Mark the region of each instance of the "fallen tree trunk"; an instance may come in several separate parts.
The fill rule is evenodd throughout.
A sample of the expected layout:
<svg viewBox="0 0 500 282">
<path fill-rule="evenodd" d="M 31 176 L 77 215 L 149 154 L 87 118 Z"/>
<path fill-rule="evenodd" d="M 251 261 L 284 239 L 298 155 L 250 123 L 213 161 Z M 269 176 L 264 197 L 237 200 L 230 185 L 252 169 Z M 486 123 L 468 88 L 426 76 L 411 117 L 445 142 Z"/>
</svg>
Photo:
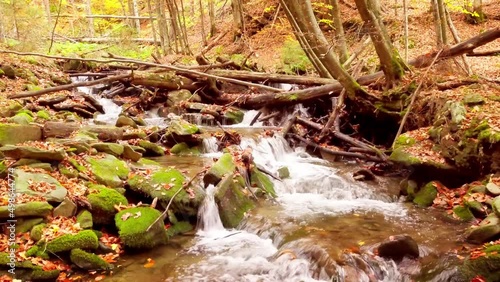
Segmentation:
<svg viewBox="0 0 500 282">
<path fill-rule="evenodd" d="M 65 90 L 69 90 L 73 89 L 77 87 L 86 86 L 90 86 L 99 84 L 108 83 L 119 80 L 131 77 L 132 74 L 128 73 L 95 80 L 89 81 L 78 82 L 44 89 L 40 90 L 23 92 L 17 94 L 9 95 L 8 98 L 13 99 L 31 97 L 40 96 L 46 94 Z"/>
<path fill-rule="evenodd" d="M 451 47 L 443 50 L 437 59 L 437 61 L 473 52 L 473 50 L 480 46 L 484 45 L 497 39 L 500 38 L 500 26 L 489 30 L 467 40 Z M 440 50 L 439 50 L 420 56 L 410 61 L 409 64 L 414 66 L 418 68 L 423 68 L 429 66 L 432 62 Z"/>
<path fill-rule="evenodd" d="M 156 73 L 141 71 L 135 71 L 131 79 L 131 83 L 134 85 L 140 85 L 148 87 L 152 87 L 167 90 L 173 90 L 186 89 L 191 91 L 195 91 L 203 85 L 192 80 L 186 77 L 177 75 L 171 72 L 160 73 Z"/>
<path fill-rule="evenodd" d="M 274 74 L 255 72 L 233 70 L 211 69 L 207 73 L 218 76 L 223 77 L 256 82 L 265 82 L 284 83 L 306 85 L 321 85 L 330 84 L 338 81 L 331 79 L 317 77 L 299 76 L 294 75 Z"/>
</svg>

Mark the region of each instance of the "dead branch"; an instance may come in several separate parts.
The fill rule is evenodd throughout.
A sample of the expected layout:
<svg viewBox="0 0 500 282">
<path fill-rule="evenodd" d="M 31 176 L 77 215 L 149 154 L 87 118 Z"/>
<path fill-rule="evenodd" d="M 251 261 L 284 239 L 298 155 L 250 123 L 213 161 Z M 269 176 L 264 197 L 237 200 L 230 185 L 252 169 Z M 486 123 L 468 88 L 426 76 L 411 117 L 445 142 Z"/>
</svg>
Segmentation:
<svg viewBox="0 0 500 282">
<path fill-rule="evenodd" d="M 131 73 L 127 73 L 95 80 L 86 81 L 73 83 L 44 89 L 40 90 L 22 92 L 17 94 L 9 95 L 8 98 L 13 99 L 31 97 L 40 96 L 46 94 L 60 91 L 73 89 L 77 87 L 86 86 L 90 86 L 99 84 L 108 83 L 128 78 L 129 78 L 133 75 Z"/>
<path fill-rule="evenodd" d="M 252 83 L 235 79 L 220 77 L 206 73 L 179 67 L 136 60 L 130 59 L 120 59 L 112 58 L 104 60 L 100 59 L 74 58 L 62 56 L 56 56 L 46 55 L 38 53 L 25 52 L 21 52 L 6 50 L 0 50 L 0 53 L 7 53 L 19 55 L 25 55 L 36 56 L 55 59 L 75 60 L 84 61 L 103 63 L 114 63 L 118 62 L 123 63 L 127 63 L 155 67 L 162 68 L 178 72 L 180 74 L 189 74 L 198 76 L 203 77 L 214 78 L 219 80 L 241 85 L 262 89 L 274 92 L 284 92 L 284 90 L 280 89 L 259 84 Z"/>
<path fill-rule="evenodd" d="M 500 50 L 492 50 L 488 51 L 473 51 L 466 54 L 466 55 L 471 57 L 486 56 L 500 56 Z"/>
</svg>

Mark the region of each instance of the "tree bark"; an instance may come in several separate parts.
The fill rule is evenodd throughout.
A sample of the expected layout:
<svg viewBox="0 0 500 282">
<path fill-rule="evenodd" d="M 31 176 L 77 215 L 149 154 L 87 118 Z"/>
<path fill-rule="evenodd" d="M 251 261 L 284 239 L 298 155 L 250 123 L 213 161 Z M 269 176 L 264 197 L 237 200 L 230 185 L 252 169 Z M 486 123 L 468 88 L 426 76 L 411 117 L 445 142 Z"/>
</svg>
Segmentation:
<svg viewBox="0 0 500 282">
<path fill-rule="evenodd" d="M 214 69 L 207 71 L 207 73 L 218 76 L 248 81 L 259 82 L 265 82 L 284 83 L 306 85 L 323 85 L 331 83 L 338 82 L 336 80 L 324 78 L 303 76 L 287 75 L 267 73 L 251 72 L 247 71 L 229 70 Z"/>
<path fill-rule="evenodd" d="M 231 3 L 232 11 L 233 15 L 234 35 L 234 41 L 237 41 L 241 37 L 244 32 L 245 25 L 244 24 L 243 5 L 242 0 L 232 0 Z"/>
<path fill-rule="evenodd" d="M 368 27 L 370 36 L 374 45 L 375 49 L 380 61 L 382 71 L 384 72 L 387 86 L 390 87 L 402 78 L 404 71 L 404 65 L 396 49 L 392 45 L 385 31 L 383 24 L 377 17 L 380 11 L 374 11 L 369 8 L 373 5 L 372 0 L 355 0 L 355 2 L 361 17 L 364 22 Z"/>
<path fill-rule="evenodd" d="M 343 27 L 340 13 L 340 9 L 338 0 L 329 0 L 329 2 L 332 7 L 331 11 L 332 13 L 335 32 L 336 43 L 337 42 L 338 42 L 338 46 L 337 48 L 340 55 L 339 58 L 341 63 L 343 64 L 348 60 L 349 56 Z"/>
</svg>

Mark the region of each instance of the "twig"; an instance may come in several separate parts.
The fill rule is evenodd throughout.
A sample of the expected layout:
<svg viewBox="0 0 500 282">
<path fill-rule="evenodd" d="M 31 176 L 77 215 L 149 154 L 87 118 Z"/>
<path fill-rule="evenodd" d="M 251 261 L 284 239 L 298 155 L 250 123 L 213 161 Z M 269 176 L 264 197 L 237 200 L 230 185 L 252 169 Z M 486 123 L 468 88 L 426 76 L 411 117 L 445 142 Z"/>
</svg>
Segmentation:
<svg viewBox="0 0 500 282">
<path fill-rule="evenodd" d="M 394 148 L 396 141 L 401 133 L 405 123 L 408 117 L 412 107 L 416 99 L 418 93 L 423 84 L 424 80 L 428 73 L 439 57 L 439 56 L 444 49 L 441 49 L 435 56 L 433 60 L 421 78 L 421 80 L 418 86 L 415 91 L 412 95 L 410 103 L 407 108 L 406 111 L 405 115 L 404 115 L 399 128 L 396 135 L 392 145 L 392 148 Z"/>
<path fill-rule="evenodd" d="M 74 83 L 70 84 L 53 87 L 40 90 L 22 92 L 17 94 L 9 95 L 8 98 L 13 99 L 31 97 L 40 96 L 49 93 L 57 92 L 58 91 L 67 90 L 82 86 L 90 86 L 99 84 L 106 83 L 131 77 L 132 75 L 131 73 L 127 73 L 95 80 L 79 82 Z"/>
<path fill-rule="evenodd" d="M 60 12 L 61 12 L 62 0 L 60 0 L 59 3 L 58 8 L 58 12 L 57 17 L 52 30 L 50 45 L 48 50 L 49 54 L 51 50 L 53 45 L 55 32 L 56 27 L 58 23 Z"/>
<path fill-rule="evenodd" d="M 47 58 L 58 59 L 75 60 L 92 62 L 105 63 L 119 62 L 124 63 L 128 63 L 147 66 L 154 67 L 162 68 L 175 71 L 181 74 L 188 74 L 195 75 L 203 77 L 214 78 L 219 80 L 241 85 L 263 89 L 268 90 L 274 92 L 285 92 L 284 90 L 272 87 L 240 80 L 222 77 L 209 74 L 189 69 L 168 65 L 135 60 L 126 58 L 122 59 L 111 58 L 106 60 L 100 59 L 74 58 L 62 56 L 56 56 L 46 55 L 38 53 L 25 52 L 21 52 L 6 50 L 0 50 L 0 53 L 8 53 L 20 55 L 25 55 L 38 56 Z"/>
<path fill-rule="evenodd" d="M 252 120 L 249 125 L 252 126 L 254 125 L 252 124 L 255 124 L 262 113 L 262 111 L 258 111 L 258 112 Z"/>
<path fill-rule="evenodd" d="M 155 224 L 168 212 L 169 208 L 173 202 L 174 199 L 177 195 L 178 194 L 191 184 L 198 176 L 205 172 L 205 169 L 199 172 L 194 176 L 186 183 L 175 192 L 172 197 L 169 201 L 166 208 L 165 209 L 162 213 L 146 230 L 147 233 L 152 227 Z"/>
</svg>

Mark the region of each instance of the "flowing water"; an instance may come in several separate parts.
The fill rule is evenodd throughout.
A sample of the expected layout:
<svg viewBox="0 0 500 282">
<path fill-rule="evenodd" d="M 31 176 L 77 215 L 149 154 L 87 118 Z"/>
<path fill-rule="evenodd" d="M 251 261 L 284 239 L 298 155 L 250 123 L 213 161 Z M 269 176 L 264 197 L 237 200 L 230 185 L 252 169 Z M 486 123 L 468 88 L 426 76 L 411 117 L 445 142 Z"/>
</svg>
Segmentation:
<svg viewBox="0 0 500 282">
<path fill-rule="evenodd" d="M 460 238 L 456 236 L 465 225 L 448 222 L 440 211 L 422 210 L 400 201 L 397 196 L 399 188 L 395 181 L 380 179 L 372 183 L 355 182 L 352 178 L 352 172 L 360 166 L 353 164 L 332 164 L 309 155 L 301 147 L 293 150 L 281 136 L 259 137 L 259 133 L 266 128 L 259 124 L 251 128 L 247 127 L 258 112 L 248 111 L 242 124 L 229 127 L 242 135 L 241 148 L 252 147 L 254 159 L 258 167 L 276 175 L 279 168 L 287 167 L 290 173 L 289 179 L 273 180 L 278 197 L 274 200 L 262 200 L 237 229 L 225 229 L 222 225 L 214 198 L 216 186 L 207 186 L 207 195 L 199 213 L 197 230 L 194 234 L 174 237 L 167 245 L 144 253 L 126 255 L 123 262 L 106 281 L 212 281 L 216 282 L 235 281 L 269 282 L 275 281 L 449 281 L 454 271 L 454 263 L 445 256 L 448 251 L 459 247 Z M 380 258 L 373 253 L 376 244 L 396 234 L 408 234 L 418 242 L 421 256 L 418 261 L 403 261 L 398 265 L 393 261 Z M 174 166 L 193 176 L 204 167 L 209 166 L 220 154 L 214 137 L 203 139 L 203 154 L 199 156 L 167 156 L 155 159 L 166 166 Z M 106 114 L 97 116 L 98 121 L 114 123 L 119 113 L 116 105 L 108 104 L 111 100 L 99 98 L 105 107 Z M 149 257 L 156 261 L 154 268 L 145 268 L 143 265 Z M 151 123 L 161 124 L 163 119 L 150 115 Z M 202 127 L 203 131 L 208 132 L 219 129 Z M 306 113 L 303 107 L 299 106 L 294 110 Z"/>
</svg>

